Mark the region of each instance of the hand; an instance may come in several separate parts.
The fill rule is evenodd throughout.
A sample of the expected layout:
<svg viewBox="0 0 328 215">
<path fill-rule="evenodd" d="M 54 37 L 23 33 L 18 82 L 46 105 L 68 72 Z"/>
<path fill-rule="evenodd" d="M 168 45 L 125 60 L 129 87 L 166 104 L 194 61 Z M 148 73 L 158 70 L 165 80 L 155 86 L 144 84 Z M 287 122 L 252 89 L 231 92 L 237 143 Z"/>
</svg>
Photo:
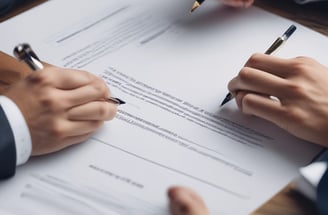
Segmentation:
<svg viewBox="0 0 328 215">
<path fill-rule="evenodd" d="M 110 94 L 109 90 L 103 80 L 86 72 L 76 70 L 62 69 L 55 67 L 47 67 L 44 70 L 32 73 L 26 78 L 11 86 L 4 94 L 15 102 L 23 114 L 29 128 L 32 140 L 32 155 L 41 155 L 57 151 L 74 144 L 82 142 L 88 138 L 102 125 L 105 120 L 110 120 L 115 116 L 116 110 L 116 105 L 104 101 Z"/>
<path fill-rule="evenodd" d="M 31 73 L 31 71 L 28 66 L 23 63 L 18 61 L 14 58 L 0 51 L 0 93 L 4 92 L 10 85 L 17 82 L 25 77 L 29 74 Z"/>
<path fill-rule="evenodd" d="M 254 2 L 254 0 L 223 0 L 223 3 L 230 6 L 237 7 L 243 7 L 245 8 L 251 6 Z"/>
<path fill-rule="evenodd" d="M 309 58 L 304 57 L 300 57 L 292 59 L 282 59 L 275 57 L 262 54 L 255 54 L 249 59 L 244 68 L 242 68 L 238 76 L 231 80 L 228 86 L 230 92 L 235 95 L 237 104 L 241 111 L 247 114 L 254 115 L 272 122 L 294 135 L 298 137 L 328 147 L 328 68 Z"/>
<path fill-rule="evenodd" d="M 173 187 L 169 189 L 168 193 L 170 210 L 172 215 L 209 215 L 208 209 L 207 209 L 205 204 L 201 198 L 195 193 L 191 190 L 187 188 L 181 187 Z"/>
</svg>

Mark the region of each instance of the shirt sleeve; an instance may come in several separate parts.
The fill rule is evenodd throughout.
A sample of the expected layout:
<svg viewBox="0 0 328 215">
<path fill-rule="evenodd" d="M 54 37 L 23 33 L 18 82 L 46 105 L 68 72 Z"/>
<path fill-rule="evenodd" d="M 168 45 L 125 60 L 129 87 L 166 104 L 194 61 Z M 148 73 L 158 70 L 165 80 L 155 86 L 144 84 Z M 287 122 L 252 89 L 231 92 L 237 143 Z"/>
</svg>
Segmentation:
<svg viewBox="0 0 328 215">
<path fill-rule="evenodd" d="M 17 159 L 16 164 L 17 166 L 26 163 L 30 156 L 31 156 L 32 148 L 32 143 L 30 133 L 27 124 L 23 115 L 20 110 L 14 102 L 7 97 L 3 96 L 0 96 L 0 104 L 2 108 L 5 113 L 8 120 L 13 133 L 15 142 Z"/>
</svg>

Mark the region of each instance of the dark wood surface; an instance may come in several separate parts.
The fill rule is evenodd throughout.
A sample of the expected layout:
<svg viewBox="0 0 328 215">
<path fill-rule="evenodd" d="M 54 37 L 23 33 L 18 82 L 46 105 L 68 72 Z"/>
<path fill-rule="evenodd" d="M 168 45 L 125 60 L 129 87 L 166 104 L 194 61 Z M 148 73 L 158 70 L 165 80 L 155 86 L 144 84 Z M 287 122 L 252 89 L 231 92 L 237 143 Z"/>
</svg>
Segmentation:
<svg viewBox="0 0 328 215">
<path fill-rule="evenodd" d="M 300 5 L 296 4 L 293 0 L 257 0 L 255 5 L 271 12 L 290 19 L 295 21 L 306 26 L 323 34 L 328 36 L 328 3 L 314 4 Z"/>
<path fill-rule="evenodd" d="M 254 4 L 259 7 L 279 15 L 288 18 L 306 26 L 323 34 L 328 36 L 328 5 L 324 6 L 316 4 L 312 5 L 303 5 L 301 6 L 296 4 L 291 0 L 259 0 Z M 253 215 L 307 215 L 313 215 L 317 214 L 315 206 L 313 203 L 305 198 L 293 189 L 291 185 L 288 185 L 287 187 L 256 211 Z M 24 5 L 16 8 L 7 15 L 0 18 L 0 22 L 1 22 L 46 1 L 47 0 L 27 0 Z M 0 54 L 0 59 L 5 56 Z"/>
</svg>

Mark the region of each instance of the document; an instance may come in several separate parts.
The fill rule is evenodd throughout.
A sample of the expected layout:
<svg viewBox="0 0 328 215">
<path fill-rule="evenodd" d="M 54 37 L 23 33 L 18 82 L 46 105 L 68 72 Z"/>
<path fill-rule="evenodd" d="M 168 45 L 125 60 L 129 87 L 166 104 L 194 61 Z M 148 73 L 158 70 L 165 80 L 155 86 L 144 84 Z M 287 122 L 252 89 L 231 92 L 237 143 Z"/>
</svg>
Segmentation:
<svg viewBox="0 0 328 215">
<path fill-rule="evenodd" d="M 107 123 L 88 141 L 54 154 L 30 159 L 28 163 L 18 168 L 16 176 L 8 181 L 0 182 L 0 209 L 10 214 L 144 214 L 169 215 L 166 191 L 171 185 L 181 185 L 191 187 L 203 197 L 212 214 L 229 215 L 241 215 L 250 214 L 273 196 L 297 176 L 299 168 L 310 163 L 322 152 L 322 148 L 294 137 L 269 122 L 240 113 L 233 101 L 220 109 L 220 103 L 227 92 L 226 85 L 239 71 L 251 54 L 263 51 L 292 24 L 298 25 L 297 31 L 277 54 L 282 57 L 310 56 L 327 65 L 326 52 L 328 45 L 327 38 L 302 26 L 254 7 L 246 10 L 228 8 L 215 1 L 206 1 L 193 15 L 189 13 L 193 0 L 178 1 L 100 0 L 95 1 L 81 0 L 57 0 L 48 2 L 0 25 L 0 49 L 10 55 L 14 46 L 21 42 L 29 42 L 42 60 L 55 65 L 86 70 L 104 79 L 115 97 L 121 98 L 128 103 L 120 107 L 116 119 Z"/>
</svg>

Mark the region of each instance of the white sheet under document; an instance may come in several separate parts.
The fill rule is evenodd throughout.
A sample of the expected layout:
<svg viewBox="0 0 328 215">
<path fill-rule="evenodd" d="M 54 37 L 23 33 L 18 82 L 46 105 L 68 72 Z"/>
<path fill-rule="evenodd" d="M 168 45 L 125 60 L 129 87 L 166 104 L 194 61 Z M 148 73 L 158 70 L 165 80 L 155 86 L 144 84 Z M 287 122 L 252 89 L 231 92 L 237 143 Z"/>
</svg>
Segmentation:
<svg viewBox="0 0 328 215">
<path fill-rule="evenodd" d="M 193 1 L 172 1 L 74 0 L 57 0 L 48 2 L 0 25 L 0 49 L 10 54 L 14 46 L 22 42 L 29 42 L 42 60 L 60 66 L 87 70 L 105 80 L 114 96 L 125 100 L 127 104 L 120 106 L 116 118 L 108 123 L 89 141 L 54 154 L 33 159 L 18 169 L 15 177 L 0 184 L 0 208 L 10 214 L 149 214 L 168 215 L 166 191 L 172 185 L 190 186 L 202 196 L 213 214 L 226 215 L 243 215 L 251 213 L 278 192 L 296 176 L 299 168 L 309 163 L 321 152 L 322 148 L 296 138 L 267 122 L 254 117 L 241 114 L 233 101 L 220 109 L 220 103 L 227 93 L 226 85 L 237 73 L 252 53 L 265 51 L 293 22 L 273 15 L 256 8 L 241 10 L 224 7 L 216 1 L 207 1 L 192 15 L 188 13 Z M 277 55 L 284 57 L 311 56 L 327 65 L 328 39 L 297 24 L 298 29 Z"/>
</svg>

